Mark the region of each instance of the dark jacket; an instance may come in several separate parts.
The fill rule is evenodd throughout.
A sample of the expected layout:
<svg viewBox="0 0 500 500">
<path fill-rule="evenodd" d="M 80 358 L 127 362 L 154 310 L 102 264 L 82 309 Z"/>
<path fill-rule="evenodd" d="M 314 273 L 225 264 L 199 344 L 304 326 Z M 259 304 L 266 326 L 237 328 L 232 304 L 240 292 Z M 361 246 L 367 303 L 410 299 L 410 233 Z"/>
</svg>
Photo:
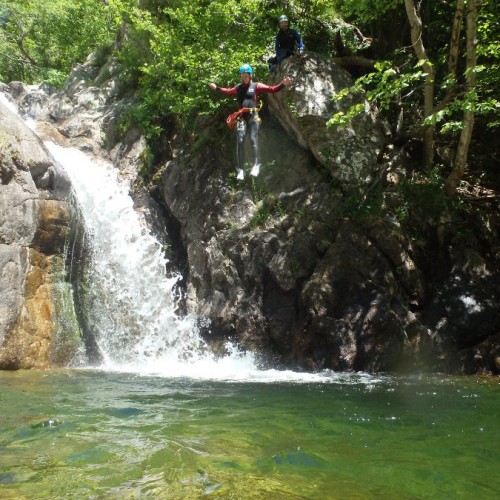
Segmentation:
<svg viewBox="0 0 500 500">
<path fill-rule="evenodd" d="M 304 51 L 304 45 L 299 34 L 296 30 L 289 28 L 285 30 L 280 29 L 276 35 L 275 46 L 276 57 L 278 62 L 293 54 L 297 45 L 299 51 Z"/>
</svg>

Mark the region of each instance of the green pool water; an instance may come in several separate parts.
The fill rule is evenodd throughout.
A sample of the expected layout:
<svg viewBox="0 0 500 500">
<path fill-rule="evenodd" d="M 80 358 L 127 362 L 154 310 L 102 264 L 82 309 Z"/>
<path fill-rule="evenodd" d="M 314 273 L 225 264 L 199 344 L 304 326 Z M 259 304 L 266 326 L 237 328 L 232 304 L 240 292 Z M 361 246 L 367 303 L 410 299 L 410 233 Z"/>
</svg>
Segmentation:
<svg viewBox="0 0 500 500">
<path fill-rule="evenodd" d="M 65 371 L 49 372 L 0 372 L 0 499 L 74 498 L 81 499 L 165 498 L 358 499 L 500 499 L 500 379 L 436 377 L 406 378 L 338 375 L 322 382 L 267 382 L 255 383 L 206 381 L 90 371 Z"/>
</svg>

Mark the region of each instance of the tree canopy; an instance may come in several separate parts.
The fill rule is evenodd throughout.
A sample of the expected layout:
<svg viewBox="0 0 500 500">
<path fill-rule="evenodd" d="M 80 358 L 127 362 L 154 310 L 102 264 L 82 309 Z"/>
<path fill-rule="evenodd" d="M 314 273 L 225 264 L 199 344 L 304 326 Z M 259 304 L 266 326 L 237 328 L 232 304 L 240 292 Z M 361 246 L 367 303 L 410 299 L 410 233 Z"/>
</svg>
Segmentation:
<svg viewBox="0 0 500 500">
<path fill-rule="evenodd" d="M 106 1 L 99 0 L 0 0 L 0 80 L 7 82 L 14 80 L 20 80 L 30 84 L 45 81 L 58 85 L 62 84 L 67 77 L 73 64 L 84 62 L 90 52 L 102 46 L 109 45 L 114 38 L 118 27 L 110 15 L 110 9 Z"/>
<path fill-rule="evenodd" d="M 497 128 L 500 108 L 499 65 L 500 56 L 498 12 L 497 4 L 478 0 L 458 0 L 454 2 L 438 2 L 405 0 L 389 2 L 352 2 L 339 0 L 335 4 L 340 6 L 344 15 L 349 15 L 367 29 L 373 29 L 371 22 L 376 19 L 379 25 L 390 26 L 390 18 L 400 17 L 400 10 L 406 10 L 405 29 L 399 31 L 401 39 L 384 56 L 384 60 L 375 65 L 375 71 L 360 78 L 353 87 L 340 94 L 337 99 L 352 91 L 366 91 L 367 98 L 388 111 L 398 112 L 400 117 L 406 117 L 406 126 L 402 127 L 408 136 L 422 137 L 424 146 L 423 163 L 429 168 L 435 160 L 435 142 L 438 140 L 456 150 L 451 162 L 452 168 L 446 183 L 447 194 L 454 194 L 464 173 L 475 119 L 480 115 L 488 128 Z M 332 124 L 346 124 L 359 112 L 360 108 L 352 108 L 348 114 L 339 113 L 331 119 Z M 399 122 L 393 114 L 393 123 Z"/>
<path fill-rule="evenodd" d="M 195 115 L 213 113 L 224 101 L 211 98 L 206 84 L 212 80 L 226 87 L 238 82 L 238 67 L 245 62 L 254 67 L 257 80 L 265 80 L 268 74 L 267 59 L 272 56 L 278 16 L 285 13 L 301 34 L 307 49 L 332 57 L 339 63 L 345 55 L 356 55 L 354 64 L 360 64 L 362 76 L 350 91 L 362 91 L 388 115 L 397 133 L 424 138 L 426 164 L 432 164 L 436 141 L 457 146 L 461 132 L 473 118 L 481 117 L 480 128 L 488 131 L 499 125 L 500 53 L 500 22 L 498 2 L 479 0 L 436 1 L 389 0 L 148 0 L 0 0 L 0 81 L 22 80 L 28 83 L 48 82 L 62 85 L 73 64 L 84 61 L 89 53 L 104 48 L 122 63 L 122 78 L 133 84 L 140 100 L 132 118 L 150 138 L 161 134 L 164 117 L 174 115 L 187 121 Z M 358 111 L 354 108 L 349 114 L 333 116 L 332 123 L 346 123 Z"/>
</svg>

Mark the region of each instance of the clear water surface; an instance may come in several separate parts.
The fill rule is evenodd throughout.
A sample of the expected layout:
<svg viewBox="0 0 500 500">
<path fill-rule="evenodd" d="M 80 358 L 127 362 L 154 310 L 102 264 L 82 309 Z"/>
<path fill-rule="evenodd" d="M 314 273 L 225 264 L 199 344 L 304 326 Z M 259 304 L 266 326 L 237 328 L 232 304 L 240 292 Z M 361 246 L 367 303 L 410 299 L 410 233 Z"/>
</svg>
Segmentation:
<svg viewBox="0 0 500 500">
<path fill-rule="evenodd" d="M 464 377 L 376 377 L 360 374 L 331 374 L 323 379 L 295 381 L 273 379 L 251 382 L 191 379 L 88 370 L 0 372 L 0 495 L 1 499 L 76 498 L 120 499 L 125 498 L 193 498 L 280 499 L 303 498 L 332 499 L 401 499 L 500 498 L 500 380 L 496 378 Z"/>
</svg>

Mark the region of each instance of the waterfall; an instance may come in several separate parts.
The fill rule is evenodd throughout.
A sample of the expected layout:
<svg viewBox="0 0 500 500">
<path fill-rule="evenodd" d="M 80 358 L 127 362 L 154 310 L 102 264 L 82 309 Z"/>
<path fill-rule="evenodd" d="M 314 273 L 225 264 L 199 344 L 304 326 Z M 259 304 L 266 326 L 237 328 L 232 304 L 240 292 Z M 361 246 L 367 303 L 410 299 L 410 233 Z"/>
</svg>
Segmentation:
<svg viewBox="0 0 500 500">
<path fill-rule="evenodd" d="M 103 360 L 103 368 L 168 372 L 172 374 L 191 374 L 196 366 L 206 369 L 208 363 L 221 363 L 212 358 L 205 343 L 199 335 L 196 319 L 190 315 L 182 317 L 177 314 L 178 303 L 174 289 L 181 276 L 166 276 L 166 259 L 160 243 L 150 232 L 142 215 L 134 209 L 128 183 L 120 179 L 117 170 L 110 164 L 92 159 L 81 151 L 71 148 L 64 148 L 51 142 L 45 142 L 46 147 L 66 171 L 71 181 L 84 218 L 91 250 L 88 290 L 89 299 L 86 303 L 87 322 Z M 233 349 L 235 357 L 243 358 Z"/>
<path fill-rule="evenodd" d="M 120 179 L 118 171 L 109 163 L 94 160 L 77 149 L 60 147 L 52 142 L 46 142 L 46 147 L 66 171 L 72 183 L 86 226 L 91 249 L 89 283 L 90 304 L 85 314 L 103 361 L 99 368 L 164 376 L 222 380 L 270 382 L 280 380 L 303 382 L 310 381 L 331 381 L 332 371 L 313 374 L 298 373 L 287 370 L 258 370 L 252 353 L 243 353 L 230 343 L 226 344 L 227 355 L 216 358 L 200 336 L 196 319 L 193 315 L 179 316 L 177 312 L 177 297 L 174 291 L 180 276 L 166 276 L 166 259 L 160 243 L 150 232 L 142 215 L 134 209 L 128 183 Z"/>
</svg>

